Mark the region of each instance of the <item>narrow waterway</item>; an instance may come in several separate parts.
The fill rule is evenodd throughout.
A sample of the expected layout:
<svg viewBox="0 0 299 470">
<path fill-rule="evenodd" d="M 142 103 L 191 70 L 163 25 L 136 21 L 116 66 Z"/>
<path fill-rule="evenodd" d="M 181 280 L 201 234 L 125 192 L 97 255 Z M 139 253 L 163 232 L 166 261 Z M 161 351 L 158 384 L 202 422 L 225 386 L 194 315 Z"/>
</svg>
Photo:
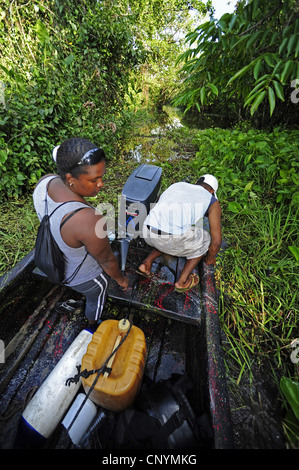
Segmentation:
<svg viewBox="0 0 299 470">
<path fill-rule="evenodd" d="M 242 373 L 242 381 L 238 382 L 240 371 L 237 365 L 231 362 L 229 351 L 230 346 L 223 334 L 223 349 L 227 372 L 227 379 L 234 434 L 235 447 L 241 449 L 282 449 L 286 447 L 285 438 L 281 422 L 281 405 L 277 383 L 273 377 L 273 372 L 269 360 L 262 364 L 256 365 L 253 357 L 251 371 Z M 133 131 L 130 140 L 125 149 L 126 157 L 140 163 L 150 163 L 162 166 L 170 160 L 177 160 L 179 164 L 183 161 L 189 160 L 196 153 L 196 149 L 192 143 L 193 136 L 199 130 L 191 130 L 184 126 L 179 111 L 170 107 L 164 107 L 163 112 L 157 119 L 140 126 Z M 190 183 L 195 179 L 190 177 Z M 188 176 L 185 180 L 189 180 Z"/>
<path fill-rule="evenodd" d="M 135 160 L 138 164 L 147 163 L 159 165 L 169 161 L 180 159 L 187 159 L 194 154 L 195 149 L 192 143 L 192 135 L 189 130 L 182 123 L 182 116 L 178 109 L 168 106 L 164 106 L 162 111 L 154 120 L 150 120 L 133 129 L 129 140 L 125 146 L 124 150 L 127 158 Z M 182 140 L 184 143 L 182 146 Z"/>
</svg>

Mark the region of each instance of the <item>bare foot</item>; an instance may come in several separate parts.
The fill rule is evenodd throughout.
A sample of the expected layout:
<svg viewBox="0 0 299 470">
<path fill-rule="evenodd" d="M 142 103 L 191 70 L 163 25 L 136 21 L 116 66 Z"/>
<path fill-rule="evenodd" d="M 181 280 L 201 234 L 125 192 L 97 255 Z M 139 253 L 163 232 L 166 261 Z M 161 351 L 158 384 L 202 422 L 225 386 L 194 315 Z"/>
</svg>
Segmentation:
<svg viewBox="0 0 299 470">
<path fill-rule="evenodd" d="M 189 276 L 186 281 L 186 282 L 183 283 L 175 282 L 175 287 L 181 289 L 188 287 L 189 283 L 190 285 L 190 281 Z"/>
<path fill-rule="evenodd" d="M 144 275 L 146 277 L 152 277 L 153 274 L 151 272 L 146 265 L 147 264 L 142 263 L 139 267 L 137 272 L 140 274 Z"/>
<path fill-rule="evenodd" d="M 180 290 L 188 290 L 196 286 L 199 282 L 199 277 L 195 273 L 191 273 L 187 278 L 188 279 L 184 282 L 176 282 L 175 285 L 175 289 Z"/>
</svg>

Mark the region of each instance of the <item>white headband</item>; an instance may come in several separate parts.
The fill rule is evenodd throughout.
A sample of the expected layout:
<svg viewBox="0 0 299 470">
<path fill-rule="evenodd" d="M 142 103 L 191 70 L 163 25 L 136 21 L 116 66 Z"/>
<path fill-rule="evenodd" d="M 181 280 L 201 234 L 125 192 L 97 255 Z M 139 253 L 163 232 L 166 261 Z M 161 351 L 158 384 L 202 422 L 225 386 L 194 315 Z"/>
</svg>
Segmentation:
<svg viewBox="0 0 299 470">
<path fill-rule="evenodd" d="M 52 157 L 55 163 L 57 159 L 57 152 L 60 146 L 59 144 L 58 146 L 54 147 L 53 151 L 52 152 Z"/>
</svg>

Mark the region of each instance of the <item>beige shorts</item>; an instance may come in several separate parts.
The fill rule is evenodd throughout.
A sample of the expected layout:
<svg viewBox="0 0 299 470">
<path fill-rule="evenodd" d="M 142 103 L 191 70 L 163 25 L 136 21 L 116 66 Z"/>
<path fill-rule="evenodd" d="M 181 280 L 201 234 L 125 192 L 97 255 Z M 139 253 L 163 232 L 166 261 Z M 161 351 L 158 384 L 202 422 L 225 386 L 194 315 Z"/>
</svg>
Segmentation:
<svg viewBox="0 0 299 470">
<path fill-rule="evenodd" d="M 159 235 L 148 229 L 145 224 L 143 227 L 143 236 L 145 241 L 151 246 L 164 253 L 174 256 L 186 257 L 188 259 L 196 258 L 204 255 L 208 251 L 211 239 L 210 234 L 202 228 L 198 227 L 191 227 L 191 229 L 182 235 Z"/>
</svg>

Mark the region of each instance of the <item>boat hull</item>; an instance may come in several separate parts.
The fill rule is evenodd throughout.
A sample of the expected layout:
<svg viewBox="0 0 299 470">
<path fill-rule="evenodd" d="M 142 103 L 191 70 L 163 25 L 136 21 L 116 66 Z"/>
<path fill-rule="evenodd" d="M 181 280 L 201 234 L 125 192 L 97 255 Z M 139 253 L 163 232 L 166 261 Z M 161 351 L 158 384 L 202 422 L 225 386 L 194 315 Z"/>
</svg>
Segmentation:
<svg viewBox="0 0 299 470">
<path fill-rule="evenodd" d="M 212 431 L 213 439 L 208 439 L 206 445 L 213 448 L 233 448 L 229 405 L 220 339 L 220 332 L 217 307 L 218 303 L 213 268 L 203 264 L 200 268 L 201 285 L 194 291 L 181 295 L 173 292 L 173 278 L 178 275 L 180 262 L 174 259 L 158 260 L 154 267 L 157 284 L 136 274 L 135 268 L 146 252 L 144 248 L 137 251 L 133 243 L 128 254 L 127 268 L 131 282 L 131 292 L 124 295 L 112 282 L 110 285 L 107 304 L 103 313 L 103 320 L 112 318 L 119 320 L 127 314 L 135 326 L 143 331 L 147 345 L 147 358 L 145 366 L 144 377 L 155 383 L 169 379 L 174 375 L 188 375 L 193 386 L 188 394 L 188 398 L 196 415 L 207 415 Z M 30 252 L 9 274 L 0 277 L 0 336 L 5 346 L 5 362 L 1 364 L 0 395 L 0 405 L 4 418 L 0 422 L 0 448 L 13 448 L 18 426 L 25 402 L 29 400 L 33 390 L 41 386 L 62 357 L 69 346 L 86 325 L 86 320 L 83 312 L 79 310 L 67 315 L 62 315 L 55 311 L 55 304 L 59 301 L 70 298 L 79 299 L 79 294 L 64 286 L 54 286 L 45 278 L 35 273 L 34 252 Z M 72 442 L 66 439 L 61 447 L 72 447 Z M 55 448 L 55 442 L 50 442 L 46 445 Z"/>
</svg>

